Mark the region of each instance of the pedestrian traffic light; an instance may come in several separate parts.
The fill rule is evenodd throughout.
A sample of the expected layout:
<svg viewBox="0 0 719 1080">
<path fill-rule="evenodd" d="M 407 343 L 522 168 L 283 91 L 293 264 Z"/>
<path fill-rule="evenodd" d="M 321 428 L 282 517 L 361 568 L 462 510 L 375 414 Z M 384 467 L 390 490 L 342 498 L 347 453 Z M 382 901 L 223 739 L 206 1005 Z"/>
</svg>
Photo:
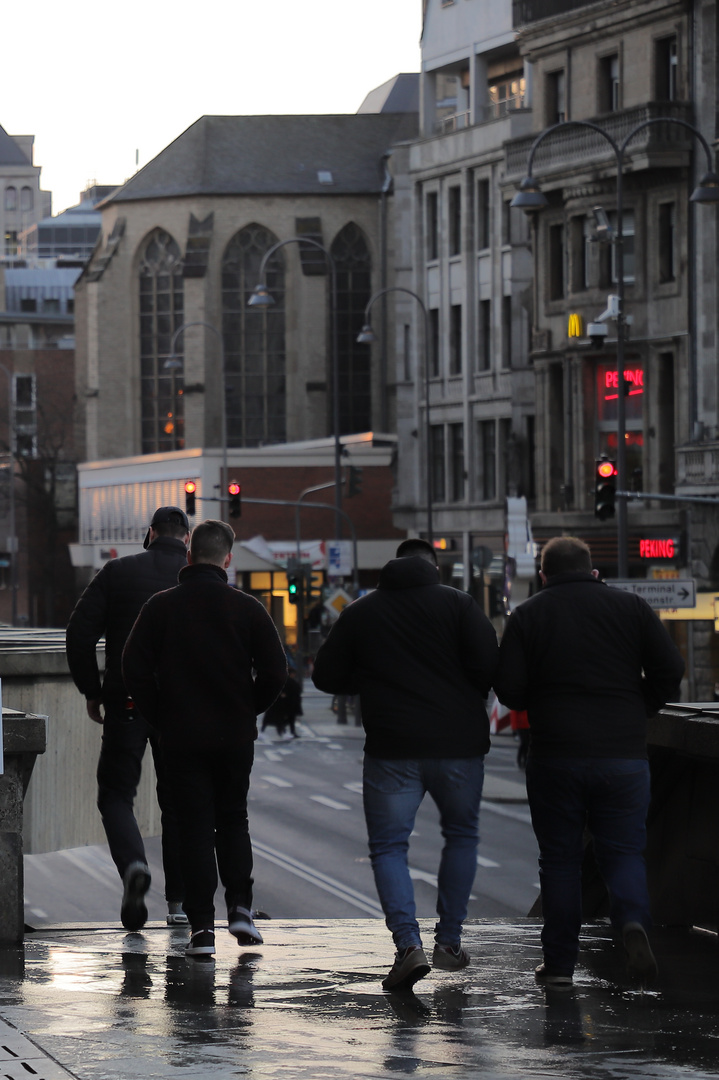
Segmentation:
<svg viewBox="0 0 719 1080">
<path fill-rule="evenodd" d="M 196 512 L 196 493 L 197 485 L 195 481 L 189 480 L 184 483 L 185 499 L 185 511 L 188 516 L 194 516 Z"/>
<path fill-rule="evenodd" d="M 594 515 L 602 521 L 615 516 L 616 487 L 617 472 L 616 463 L 604 455 L 595 461 Z"/>
<path fill-rule="evenodd" d="M 237 481 L 232 481 L 228 484 L 229 506 L 229 517 L 241 517 L 241 486 Z"/>
<path fill-rule="evenodd" d="M 347 497 L 351 497 L 360 493 L 361 493 L 362 477 L 363 470 L 361 467 L 353 466 L 349 466 L 348 486 Z"/>
<path fill-rule="evenodd" d="M 302 580 L 302 575 L 297 573 L 290 573 L 287 578 L 288 584 L 288 594 L 289 602 L 295 605 L 299 603 L 300 591 Z"/>
</svg>

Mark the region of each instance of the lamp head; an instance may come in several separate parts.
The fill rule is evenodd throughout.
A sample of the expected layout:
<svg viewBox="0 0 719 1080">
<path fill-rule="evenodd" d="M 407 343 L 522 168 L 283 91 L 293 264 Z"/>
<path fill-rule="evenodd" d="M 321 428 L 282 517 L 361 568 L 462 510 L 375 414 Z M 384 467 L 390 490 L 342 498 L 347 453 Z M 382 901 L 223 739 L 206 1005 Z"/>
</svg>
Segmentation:
<svg viewBox="0 0 719 1080">
<path fill-rule="evenodd" d="M 526 177 L 521 181 L 519 190 L 510 203 L 511 207 L 522 209 L 526 213 L 531 214 L 540 211 L 548 206 L 548 201 L 542 192 L 536 179 L 531 175 Z"/>
<path fill-rule="evenodd" d="M 263 283 L 256 285 L 248 302 L 248 306 L 254 306 L 267 307 L 272 306 L 275 302 L 273 298 L 268 292 L 266 284 Z"/>
<path fill-rule="evenodd" d="M 183 362 L 182 358 L 175 354 L 172 354 L 163 362 L 163 370 L 177 370 L 183 368 Z"/>
<path fill-rule="evenodd" d="M 365 323 L 362 328 L 356 339 L 358 343 L 367 344 L 371 344 L 376 341 L 376 337 L 373 331 L 372 327 L 369 323 Z"/>
<path fill-rule="evenodd" d="M 694 191 L 690 197 L 690 201 L 700 203 L 714 203 L 719 202 L 719 176 L 714 172 L 709 171 L 703 175 L 698 186 Z"/>
</svg>

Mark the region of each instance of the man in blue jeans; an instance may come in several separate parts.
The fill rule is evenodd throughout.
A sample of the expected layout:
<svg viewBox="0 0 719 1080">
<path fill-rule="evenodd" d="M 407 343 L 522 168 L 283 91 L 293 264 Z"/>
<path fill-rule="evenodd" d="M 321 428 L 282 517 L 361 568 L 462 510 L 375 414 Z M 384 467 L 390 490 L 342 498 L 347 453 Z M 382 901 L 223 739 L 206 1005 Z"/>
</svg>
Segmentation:
<svg viewBox="0 0 719 1080">
<path fill-rule="evenodd" d="M 542 935 L 544 961 L 534 972 L 539 982 L 556 987 L 572 985 L 582 918 L 581 873 L 585 827 L 591 833 L 598 867 L 610 893 L 610 917 L 627 953 L 630 974 L 643 979 L 655 976 L 657 968 L 646 932 L 651 923 L 644 857 L 649 790 L 649 772 L 646 748 L 646 721 L 668 701 L 678 700 L 684 663 L 656 614 L 638 595 L 607 587 L 593 570 L 589 546 L 574 537 L 553 538 L 542 550 L 540 575 L 544 588 L 512 612 L 501 640 L 499 669 L 493 685 L 500 700 L 513 709 L 528 709 L 531 742 L 527 767 L 527 789 L 532 821 L 539 847 L 540 882 L 544 924 Z"/>
<path fill-rule="evenodd" d="M 444 845 L 438 875 L 438 894 L 433 965 L 444 970 L 459 970 L 470 962 L 460 940 L 476 868 L 479 805 L 482 791 L 484 755 L 489 748 L 489 724 L 484 701 L 491 687 L 498 656 L 496 633 L 471 596 L 440 584 L 434 548 L 424 540 L 405 540 L 398 548 L 397 557 L 382 568 L 377 590 L 346 607 L 317 656 L 312 680 L 319 689 L 335 694 L 359 694 L 366 737 L 363 782 L 364 805 L 371 861 L 379 897 L 397 950 L 394 965 L 383 982 L 384 990 L 406 991 L 431 970 L 422 946 L 407 858 L 409 841 L 417 811 L 427 791 L 438 806 Z"/>
</svg>

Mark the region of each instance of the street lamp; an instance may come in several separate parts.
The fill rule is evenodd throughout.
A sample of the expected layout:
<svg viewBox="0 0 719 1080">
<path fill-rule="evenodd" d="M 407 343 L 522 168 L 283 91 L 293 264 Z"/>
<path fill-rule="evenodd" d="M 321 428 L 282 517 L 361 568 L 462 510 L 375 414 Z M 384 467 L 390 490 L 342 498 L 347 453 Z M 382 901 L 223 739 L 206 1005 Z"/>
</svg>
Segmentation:
<svg viewBox="0 0 719 1080">
<path fill-rule="evenodd" d="M 613 241 L 616 245 L 617 303 L 615 318 L 617 323 L 617 507 L 618 577 L 625 578 L 628 573 L 628 533 L 626 491 L 626 413 L 624 392 L 624 362 L 626 333 L 623 228 L 623 173 L 626 148 L 630 141 L 644 128 L 657 124 L 674 123 L 690 131 L 701 143 L 707 156 L 707 170 L 690 198 L 691 203 L 719 203 L 719 178 L 714 170 L 709 145 L 701 133 L 688 122 L 673 117 L 657 117 L 643 121 L 630 130 L 621 143 L 617 143 L 607 131 L 591 121 L 579 120 L 562 121 L 547 128 L 535 138 L 528 155 L 527 174 L 510 204 L 532 214 L 546 207 L 548 202 L 532 173 L 534 157 L 539 145 L 554 132 L 572 127 L 590 128 L 605 139 L 615 154 L 617 168 L 616 197 L 617 228 Z"/>
<path fill-rule="evenodd" d="M 265 277 L 267 264 L 272 256 L 283 247 L 291 243 L 308 244 L 323 253 L 327 261 L 330 273 L 331 360 L 332 366 L 333 399 L 332 406 L 334 445 L 335 523 L 335 539 L 341 539 L 341 508 L 342 502 L 341 479 L 341 456 L 340 429 L 338 335 L 337 318 L 337 282 L 335 262 L 327 249 L 319 242 L 309 237 L 291 237 L 274 244 L 266 251 L 261 261 L 259 271 L 260 282 L 255 288 L 247 303 L 250 307 L 268 307 L 274 304 L 274 300 L 267 288 Z"/>
<path fill-rule="evenodd" d="M 175 353 L 178 338 L 188 329 L 197 326 L 202 326 L 213 332 L 219 340 L 221 356 L 222 389 L 221 398 L 221 434 L 222 456 L 222 474 L 219 487 L 221 494 L 224 490 L 224 485 L 227 481 L 228 465 L 227 433 L 226 382 L 226 361 L 223 337 L 214 325 L 204 320 L 194 320 L 177 328 L 172 337 L 170 349 L 170 355 L 163 365 L 166 369 L 181 368 L 184 362 Z M 223 496 L 220 494 L 220 518 L 224 521 L 225 517 Z"/>
<path fill-rule="evenodd" d="M 10 534 L 9 544 L 10 566 L 11 604 L 11 622 L 13 627 L 17 625 L 17 599 L 18 585 L 17 562 L 16 513 L 15 500 L 15 428 L 13 410 L 13 373 L 1 362 L 0 367 L 8 379 L 8 446 L 9 450 L 8 481 L 9 526 Z"/>
<path fill-rule="evenodd" d="M 433 545 L 432 455 L 430 413 L 430 365 L 431 335 L 428 309 L 419 295 L 412 290 L 402 287 L 387 287 L 379 290 L 371 296 L 365 308 L 364 317 L 364 324 L 357 338 L 358 343 L 370 344 L 376 339 L 369 320 L 371 308 L 380 297 L 393 292 L 400 292 L 411 296 L 420 306 L 424 315 L 425 335 L 425 362 L 424 366 L 425 396 L 426 483 L 427 533 L 427 541 Z"/>
</svg>

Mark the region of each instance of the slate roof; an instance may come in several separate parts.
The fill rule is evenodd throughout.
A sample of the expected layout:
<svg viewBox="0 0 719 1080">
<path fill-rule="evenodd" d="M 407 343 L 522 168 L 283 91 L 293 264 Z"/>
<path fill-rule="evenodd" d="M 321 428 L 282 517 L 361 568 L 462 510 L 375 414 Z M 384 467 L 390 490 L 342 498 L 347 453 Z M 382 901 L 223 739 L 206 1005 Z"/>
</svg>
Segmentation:
<svg viewBox="0 0 719 1080">
<path fill-rule="evenodd" d="M 419 73 L 400 73 L 367 94 L 357 113 L 378 113 L 419 112 L 419 95 L 420 77 Z"/>
<path fill-rule="evenodd" d="M 419 129 L 417 113 L 372 114 L 264 116 L 204 116 L 199 119 L 105 202 L 112 203 L 193 195 L 244 195 L 379 194 L 385 177 L 381 158 L 396 143 L 416 138 Z M 317 172 L 331 173 L 332 183 L 321 183 Z"/>
<path fill-rule="evenodd" d="M 27 166 L 32 164 L 11 136 L 0 125 L 0 166 L 7 165 L 20 165 Z"/>
</svg>

